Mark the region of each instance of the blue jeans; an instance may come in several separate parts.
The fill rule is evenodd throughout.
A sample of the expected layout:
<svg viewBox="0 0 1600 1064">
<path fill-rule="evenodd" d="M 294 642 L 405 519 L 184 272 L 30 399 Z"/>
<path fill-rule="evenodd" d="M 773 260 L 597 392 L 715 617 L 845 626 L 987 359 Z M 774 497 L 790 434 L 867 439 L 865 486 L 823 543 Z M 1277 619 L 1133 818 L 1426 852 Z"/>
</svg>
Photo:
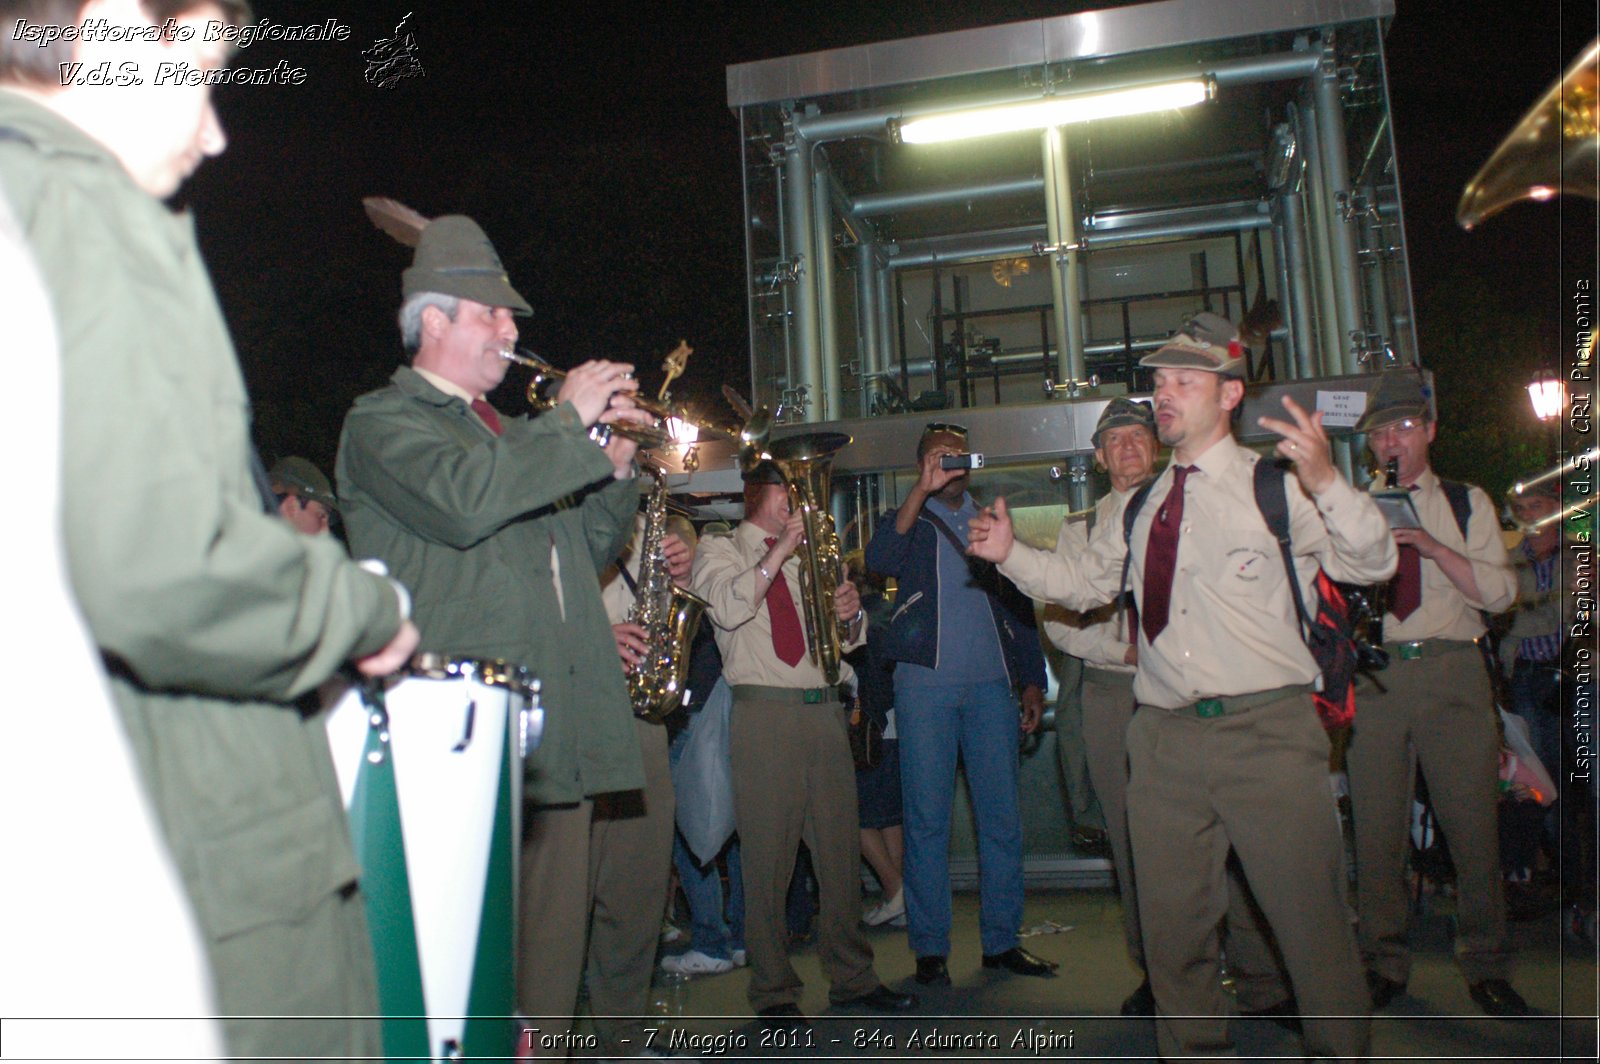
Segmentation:
<svg viewBox="0 0 1600 1064">
<path fill-rule="evenodd" d="M 974 809 L 980 868 L 980 935 L 983 954 L 1000 954 L 1016 946 L 1023 912 L 1022 840 L 1018 791 L 1019 761 L 1019 707 L 1007 680 L 976 684 L 901 688 L 896 693 L 897 729 L 900 749 L 905 837 L 904 876 L 909 945 L 917 956 L 948 956 L 952 915 L 949 879 L 949 840 L 957 758 L 960 752 Z"/>
<path fill-rule="evenodd" d="M 718 959 L 730 960 L 732 951 L 744 949 L 744 905 L 742 872 L 738 835 L 731 837 L 719 855 L 726 860 L 729 883 L 725 911 L 722 884 L 716 859 L 703 867 L 699 865 L 679 832 L 675 830 L 673 838 L 673 862 L 690 909 L 692 948 Z M 676 766 L 687 738 L 687 729 L 680 729 L 673 737 L 669 746 L 669 762 Z"/>
<path fill-rule="evenodd" d="M 690 910 L 692 947 L 716 959 L 730 959 L 733 951 L 744 949 L 744 904 L 738 835 L 732 837 L 721 853 L 726 858 L 729 881 L 725 920 L 723 888 L 716 860 L 703 868 L 698 866 L 680 834 L 674 833 L 673 859 Z"/>
</svg>

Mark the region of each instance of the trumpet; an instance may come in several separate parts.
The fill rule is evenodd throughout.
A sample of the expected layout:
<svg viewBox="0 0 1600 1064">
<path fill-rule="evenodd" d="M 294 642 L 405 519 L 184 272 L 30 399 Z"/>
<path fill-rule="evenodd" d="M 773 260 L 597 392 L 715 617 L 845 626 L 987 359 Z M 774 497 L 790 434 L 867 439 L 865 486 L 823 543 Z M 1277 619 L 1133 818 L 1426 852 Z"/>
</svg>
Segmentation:
<svg viewBox="0 0 1600 1064">
<path fill-rule="evenodd" d="M 634 403 L 658 421 L 653 426 L 622 422 L 597 424 L 590 428 L 589 435 L 599 446 L 605 446 L 614 435 L 634 440 L 642 449 L 649 450 L 668 446 L 673 442 L 670 434 L 660 423 L 666 416 L 677 416 L 663 413 L 659 405 L 635 394 Z M 557 403 L 542 392 L 545 384 L 566 379 L 567 372 L 557 368 L 530 350 L 523 348 L 504 348 L 499 353 L 501 358 L 509 362 L 529 368 L 534 372 L 526 391 L 526 398 L 529 405 L 541 412 L 553 408 Z M 633 380 L 633 373 L 628 373 L 622 379 Z"/>
</svg>

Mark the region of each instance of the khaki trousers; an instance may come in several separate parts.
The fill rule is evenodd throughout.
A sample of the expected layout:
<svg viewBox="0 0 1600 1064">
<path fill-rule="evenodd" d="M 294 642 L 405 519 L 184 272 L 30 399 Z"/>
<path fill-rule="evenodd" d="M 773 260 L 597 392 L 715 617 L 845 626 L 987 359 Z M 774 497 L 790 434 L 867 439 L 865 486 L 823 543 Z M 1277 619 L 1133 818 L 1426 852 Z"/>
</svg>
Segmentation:
<svg viewBox="0 0 1600 1064">
<path fill-rule="evenodd" d="M 1396 647 L 1390 646 L 1392 664 L 1380 675 L 1388 693 L 1362 691 L 1346 757 L 1354 819 L 1360 944 L 1366 964 L 1385 978 L 1405 983 L 1411 962 L 1406 941 L 1409 907 L 1405 875 L 1415 771 L 1420 761 L 1435 814 L 1446 839 L 1457 874 L 1458 898 L 1457 962 L 1468 982 L 1508 977 L 1512 961 L 1505 920 L 1497 820 L 1499 739 L 1488 678 L 1476 647 L 1468 642 L 1428 641 L 1419 660 L 1401 661 Z"/>
<path fill-rule="evenodd" d="M 870 946 L 860 930 L 860 836 L 854 771 L 843 708 L 837 701 L 809 705 L 740 694 L 737 687 L 731 719 L 731 769 L 745 890 L 745 940 L 750 969 L 749 1000 L 754 1010 L 799 1002 L 803 983 L 789 961 L 785 899 L 802 839 L 810 850 L 819 888 L 818 947 L 822 968 L 830 982 L 830 1000 L 838 1002 L 866 994 L 880 986 Z"/>
<path fill-rule="evenodd" d="M 1218 717 L 1200 718 L 1189 711 L 1140 706 L 1127 732 L 1129 763 L 1128 811 L 1148 972 L 1157 1003 L 1158 1048 L 1165 1057 L 1233 1058 L 1227 1027 L 1229 1008 L 1219 975 L 1220 927 L 1229 906 L 1226 866 L 1231 848 L 1278 944 L 1300 1006 L 1306 1049 L 1315 1057 L 1350 1059 L 1366 1055 L 1370 1034 L 1370 1006 L 1346 899 L 1342 841 L 1328 775 L 1329 742 L 1303 692 Z"/>
<path fill-rule="evenodd" d="M 547 1033 L 570 1030 L 580 978 L 586 976 L 590 1007 L 604 1055 L 634 1055 L 643 1043 L 641 1020 L 645 1017 L 668 885 L 675 811 L 664 726 L 634 720 L 646 773 L 646 789 L 604 795 L 574 805 L 530 807 L 525 811 L 521 865 L 517 989 L 518 1007 L 534 1026 Z"/>
<path fill-rule="evenodd" d="M 1143 971 L 1146 965 L 1139 921 L 1137 885 L 1127 824 L 1127 731 L 1134 714 L 1132 675 L 1087 666 L 1082 689 L 1084 742 L 1088 753 L 1089 774 L 1104 813 L 1121 903 L 1126 942 L 1132 962 Z M 1224 932 L 1225 965 L 1234 979 L 1236 1002 L 1244 1010 L 1259 1011 L 1278 1005 L 1289 996 L 1279 961 L 1271 945 L 1264 919 L 1252 901 L 1236 860 L 1228 861 L 1228 904 Z"/>
</svg>

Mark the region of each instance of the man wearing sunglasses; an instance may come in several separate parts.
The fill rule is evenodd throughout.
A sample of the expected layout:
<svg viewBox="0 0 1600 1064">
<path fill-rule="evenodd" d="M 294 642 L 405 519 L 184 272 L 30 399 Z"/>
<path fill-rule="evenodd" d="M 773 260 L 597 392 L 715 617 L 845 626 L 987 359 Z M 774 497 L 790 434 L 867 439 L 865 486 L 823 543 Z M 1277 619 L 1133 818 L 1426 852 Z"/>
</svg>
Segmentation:
<svg viewBox="0 0 1600 1064">
<path fill-rule="evenodd" d="M 868 569 L 898 579 L 898 590 L 885 653 L 897 662 L 895 708 L 900 747 L 905 823 L 904 881 L 910 946 L 917 956 L 916 980 L 931 987 L 949 985 L 951 902 L 948 871 L 949 832 L 958 751 L 965 765 L 973 803 L 981 874 L 980 931 L 984 967 L 1043 977 L 1052 975 L 1058 965 L 1028 953 L 1017 944 L 1023 909 L 1022 841 L 1018 792 L 1018 738 L 1037 729 L 1043 711 L 1044 665 L 1031 602 L 990 565 L 966 558 L 968 522 L 977 516 L 967 468 L 943 469 L 942 458 L 967 453 L 968 431 L 957 424 L 928 424 L 917 446 L 918 479 L 899 509 L 883 515 L 865 554 Z"/>
</svg>

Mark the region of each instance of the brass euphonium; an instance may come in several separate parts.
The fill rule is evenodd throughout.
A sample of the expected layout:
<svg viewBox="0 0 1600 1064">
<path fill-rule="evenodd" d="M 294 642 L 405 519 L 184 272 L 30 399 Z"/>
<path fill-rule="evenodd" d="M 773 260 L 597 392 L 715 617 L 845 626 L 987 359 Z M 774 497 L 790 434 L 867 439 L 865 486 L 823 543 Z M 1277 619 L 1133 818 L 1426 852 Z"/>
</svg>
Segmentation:
<svg viewBox="0 0 1600 1064">
<path fill-rule="evenodd" d="M 693 641 L 707 602 L 673 582 L 662 545 L 667 514 L 667 489 L 664 476 L 652 470 L 656 481 L 646 512 L 644 531 L 638 547 L 639 569 L 635 604 L 626 619 L 644 628 L 647 648 L 644 659 L 627 675 L 630 699 L 635 715 L 651 723 L 661 723 L 676 710 L 684 698 Z"/>
<path fill-rule="evenodd" d="M 841 547 L 830 509 L 832 463 L 835 453 L 853 441 L 846 433 L 822 432 L 790 436 L 774 442 L 768 439 L 771 423 L 770 411 L 763 405 L 753 413 L 740 434 L 740 465 L 747 472 L 763 461 L 771 461 L 786 483 L 791 510 L 801 513 L 805 539 L 799 551 L 801 594 L 808 652 L 829 686 L 839 683 L 842 642 L 833 598 L 842 574 Z"/>
<path fill-rule="evenodd" d="M 1591 42 L 1511 132 L 1466 187 L 1458 207 L 1457 220 L 1467 230 L 1508 205 L 1526 199 L 1545 201 L 1559 194 L 1577 194 L 1593 200 L 1600 197 L 1597 175 L 1600 171 L 1600 39 Z"/>
</svg>

